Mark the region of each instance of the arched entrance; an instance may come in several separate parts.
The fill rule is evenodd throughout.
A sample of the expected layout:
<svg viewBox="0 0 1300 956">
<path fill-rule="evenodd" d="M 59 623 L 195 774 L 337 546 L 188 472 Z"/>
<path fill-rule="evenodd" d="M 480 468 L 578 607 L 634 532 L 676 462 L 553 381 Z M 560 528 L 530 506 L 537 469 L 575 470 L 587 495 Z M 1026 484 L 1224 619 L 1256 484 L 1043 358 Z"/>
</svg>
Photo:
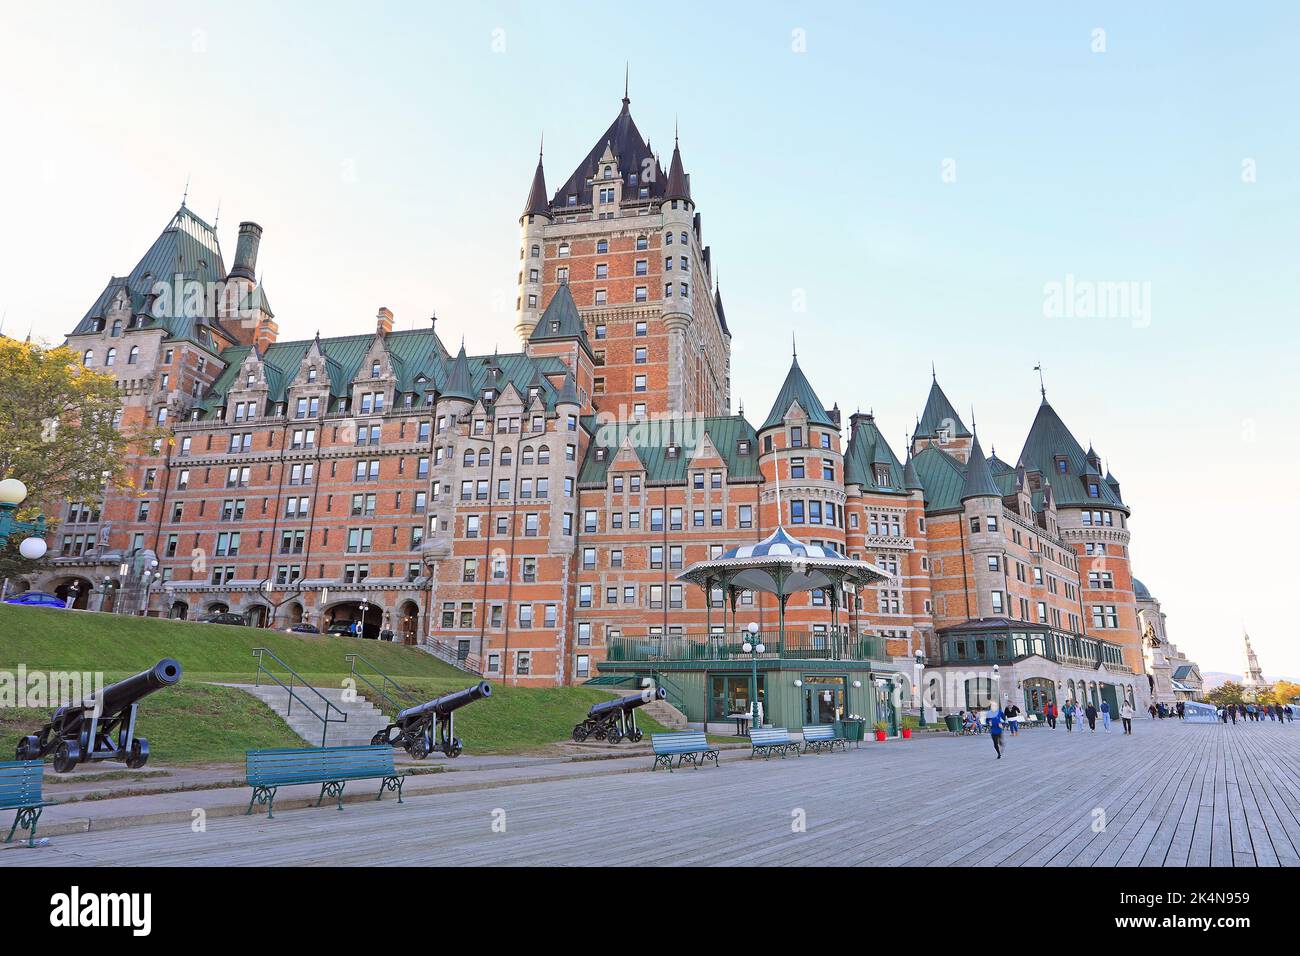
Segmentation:
<svg viewBox="0 0 1300 956">
<path fill-rule="evenodd" d="M 186 620 L 189 612 L 189 607 L 186 602 L 179 600 L 174 600 L 169 609 L 168 618 L 176 620 Z"/>
<path fill-rule="evenodd" d="M 54 586 L 52 593 L 66 602 L 70 596 L 74 598 L 71 607 L 84 610 L 89 607 L 93 585 L 88 579 L 80 577 L 74 577 L 62 580 L 59 584 Z"/>
<path fill-rule="evenodd" d="M 1026 713 L 1042 715 L 1044 707 L 1049 703 L 1054 703 L 1056 699 L 1056 693 L 1055 682 L 1045 678 L 1035 677 L 1024 680 L 1022 685 Z"/>
<path fill-rule="evenodd" d="M 267 606 L 260 604 L 254 604 L 249 606 L 243 611 L 247 624 L 252 627 L 261 628 L 266 627 L 269 619 L 270 610 Z"/>
<path fill-rule="evenodd" d="M 282 613 L 281 619 L 279 623 L 286 627 L 290 627 L 302 623 L 304 619 L 304 608 L 301 602 L 293 601 L 286 605 Z"/>
<path fill-rule="evenodd" d="M 229 605 L 222 602 L 212 602 L 205 608 L 205 613 L 210 614 L 221 613 L 225 613 L 229 612 Z"/>
<path fill-rule="evenodd" d="M 365 602 L 364 617 L 362 611 L 363 601 L 343 601 L 326 608 L 324 615 L 325 632 L 334 626 L 358 621 L 362 622 L 361 637 L 377 640 L 384 616 L 384 609 L 373 602 Z"/>
<path fill-rule="evenodd" d="M 419 624 L 419 607 L 414 600 L 407 600 L 400 605 L 396 629 L 397 639 L 405 644 L 418 644 Z"/>
</svg>

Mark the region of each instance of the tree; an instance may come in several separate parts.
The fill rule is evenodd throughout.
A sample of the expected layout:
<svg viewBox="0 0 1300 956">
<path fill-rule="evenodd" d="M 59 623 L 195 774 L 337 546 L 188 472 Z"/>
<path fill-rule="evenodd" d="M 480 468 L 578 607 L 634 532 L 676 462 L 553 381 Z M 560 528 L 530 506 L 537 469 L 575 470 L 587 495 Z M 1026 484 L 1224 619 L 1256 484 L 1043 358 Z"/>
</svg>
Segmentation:
<svg viewBox="0 0 1300 956">
<path fill-rule="evenodd" d="M 1262 692 L 1259 697 L 1261 702 L 1281 705 L 1285 705 L 1300 696 L 1300 685 L 1286 680 L 1279 680 L 1270 686 L 1266 694 Z"/>
<path fill-rule="evenodd" d="M 1206 694 L 1207 700 L 1217 706 L 1224 707 L 1230 704 L 1243 704 L 1245 700 L 1245 688 L 1240 684 L 1233 681 L 1228 681 Z"/>
<path fill-rule="evenodd" d="M 52 348 L 0 336 L 0 478 L 16 477 L 28 486 L 30 498 L 20 510 L 20 517 L 33 515 L 43 507 L 52 511 L 63 501 L 97 500 L 106 485 L 122 480 L 128 450 L 133 441 L 152 440 L 152 431 L 124 435 L 116 422 L 120 399 L 113 376 L 83 367 L 78 355 L 67 347 Z"/>
</svg>

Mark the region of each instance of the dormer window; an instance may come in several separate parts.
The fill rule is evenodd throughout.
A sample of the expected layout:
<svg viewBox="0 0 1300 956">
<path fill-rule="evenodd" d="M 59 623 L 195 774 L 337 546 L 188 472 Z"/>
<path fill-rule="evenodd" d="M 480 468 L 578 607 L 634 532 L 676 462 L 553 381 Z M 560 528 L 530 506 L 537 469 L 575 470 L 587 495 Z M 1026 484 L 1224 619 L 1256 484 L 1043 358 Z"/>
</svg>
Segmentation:
<svg viewBox="0 0 1300 956">
<path fill-rule="evenodd" d="M 1068 474 L 1068 459 L 1064 456 L 1059 456 L 1055 459 L 1057 468 L 1059 474 L 1064 475 Z"/>
<path fill-rule="evenodd" d="M 605 461 L 607 458 L 607 449 L 603 448 L 597 448 L 595 451 L 595 461 Z"/>
<path fill-rule="evenodd" d="M 890 487 L 890 473 L 888 468 L 884 466 L 878 466 L 876 470 L 876 482 L 878 487 L 885 488 Z"/>
<path fill-rule="evenodd" d="M 1099 498 L 1099 485 L 1095 482 L 1088 482 L 1088 495 L 1092 498 Z"/>
<path fill-rule="evenodd" d="M 315 383 L 317 380 L 317 369 L 313 366 L 307 370 L 307 383 Z"/>
<path fill-rule="evenodd" d="M 739 456 L 746 457 L 751 454 L 751 443 L 747 440 L 740 440 L 737 444 L 737 452 Z"/>
<path fill-rule="evenodd" d="M 482 399 L 486 404 L 494 401 L 496 397 L 496 390 L 489 388 L 483 391 L 482 395 Z"/>
<path fill-rule="evenodd" d="M 568 194 L 566 202 L 568 206 L 577 206 L 577 198 L 576 194 Z"/>
<path fill-rule="evenodd" d="M 560 332 L 560 322 L 553 320 L 550 324 L 550 330 L 552 334 Z"/>
<path fill-rule="evenodd" d="M 628 185 L 635 187 L 637 183 L 637 173 L 630 173 L 628 176 Z"/>
<path fill-rule="evenodd" d="M 612 166 L 606 165 L 603 169 L 603 177 L 606 179 L 612 178 L 613 174 Z"/>
<path fill-rule="evenodd" d="M 673 460 L 679 457 L 680 450 L 680 446 L 673 444 L 666 447 L 666 455 L 669 460 Z"/>
<path fill-rule="evenodd" d="M 110 333 L 111 337 L 116 337 L 120 335 L 122 330 L 122 324 L 120 320 L 114 320 Z"/>
<path fill-rule="evenodd" d="M 371 366 L 370 375 L 372 379 L 381 377 L 381 363 L 378 361 L 374 361 Z"/>
<path fill-rule="evenodd" d="M 255 373 L 249 373 L 246 377 L 246 388 L 252 388 L 255 383 Z"/>
</svg>

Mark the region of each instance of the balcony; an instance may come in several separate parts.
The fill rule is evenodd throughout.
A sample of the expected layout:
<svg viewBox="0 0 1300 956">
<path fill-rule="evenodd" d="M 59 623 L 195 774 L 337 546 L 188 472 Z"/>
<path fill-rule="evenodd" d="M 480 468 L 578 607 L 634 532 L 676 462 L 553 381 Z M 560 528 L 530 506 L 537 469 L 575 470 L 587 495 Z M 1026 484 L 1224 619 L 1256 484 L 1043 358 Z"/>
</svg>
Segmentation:
<svg viewBox="0 0 1300 956">
<path fill-rule="evenodd" d="M 752 657 L 742 649 L 743 639 L 728 635 L 689 634 L 685 635 L 620 637 L 608 641 L 606 662 L 644 662 L 747 661 Z M 888 661 L 885 638 L 836 632 L 787 631 L 783 641 L 776 631 L 760 632 L 756 639 L 765 645 L 765 653 L 758 655 L 760 661 L 805 660 L 832 661 Z"/>
</svg>

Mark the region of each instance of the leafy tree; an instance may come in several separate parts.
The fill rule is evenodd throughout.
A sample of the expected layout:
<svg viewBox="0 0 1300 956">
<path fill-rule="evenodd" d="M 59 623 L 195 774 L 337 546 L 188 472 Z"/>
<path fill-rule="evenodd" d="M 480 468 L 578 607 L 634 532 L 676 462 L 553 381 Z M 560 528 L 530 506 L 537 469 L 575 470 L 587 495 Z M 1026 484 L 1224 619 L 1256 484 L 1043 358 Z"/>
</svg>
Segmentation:
<svg viewBox="0 0 1300 956">
<path fill-rule="evenodd" d="M 1217 706 L 1226 706 L 1230 704 L 1245 704 L 1245 689 L 1241 684 L 1233 681 L 1228 681 L 1211 691 L 1206 696 L 1207 700 Z"/>
<path fill-rule="evenodd" d="M 105 485 L 121 481 L 131 443 L 154 438 L 152 429 L 124 435 L 115 420 L 120 400 L 113 376 L 83 367 L 77 353 L 65 347 L 53 348 L 0 336 L 0 478 L 15 477 L 27 484 L 29 495 L 18 517 L 29 517 L 43 509 L 52 514 L 61 502 L 98 499 Z"/>
</svg>

